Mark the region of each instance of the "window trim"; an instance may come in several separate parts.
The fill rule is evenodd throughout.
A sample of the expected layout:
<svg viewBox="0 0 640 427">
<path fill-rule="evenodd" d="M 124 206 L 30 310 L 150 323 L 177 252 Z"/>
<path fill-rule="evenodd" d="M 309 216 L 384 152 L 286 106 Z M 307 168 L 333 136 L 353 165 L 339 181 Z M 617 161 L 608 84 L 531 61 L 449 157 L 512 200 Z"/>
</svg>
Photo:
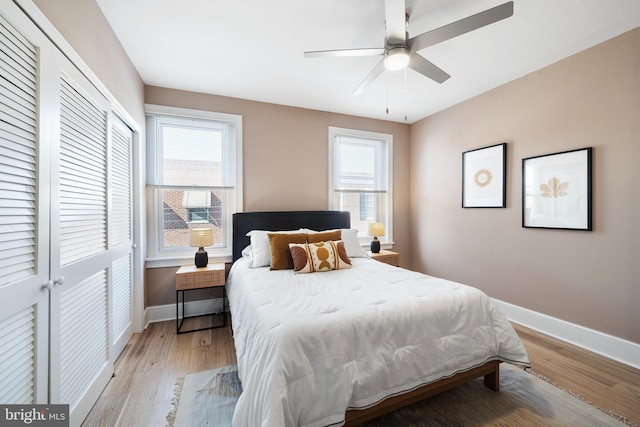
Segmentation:
<svg viewBox="0 0 640 427">
<path fill-rule="evenodd" d="M 386 144 L 387 152 L 387 217 L 385 221 L 385 235 L 380 240 L 382 249 L 391 249 L 394 243 L 393 238 L 393 213 L 394 209 L 393 198 L 393 135 L 377 132 L 328 126 L 328 209 L 338 209 L 338 207 L 333 205 L 334 195 L 334 178 L 335 166 L 334 164 L 335 136 L 342 136 L 381 141 Z M 359 239 L 361 244 L 364 248 L 368 249 L 371 239 L 368 235 L 368 230 L 359 230 Z"/>
<path fill-rule="evenodd" d="M 224 237 L 228 245 L 223 248 L 211 247 L 207 249 L 210 262 L 229 262 L 232 258 L 232 227 L 231 220 L 233 212 L 243 212 L 243 190 L 242 149 L 243 145 L 242 128 L 242 116 L 240 115 L 151 104 L 145 104 L 145 114 L 155 114 L 190 119 L 188 118 L 232 122 L 235 127 L 235 208 L 223 220 L 225 224 L 224 231 Z M 160 192 L 154 189 L 155 185 L 149 185 L 147 180 L 146 188 L 147 212 L 147 242 L 148 246 L 146 262 L 146 268 L 179 266 L 193 259 L 195 252 L 194 248 L 160 248 L 160 241 L 161 225 L 159 210 L 162 200 Z"/>
</svg>

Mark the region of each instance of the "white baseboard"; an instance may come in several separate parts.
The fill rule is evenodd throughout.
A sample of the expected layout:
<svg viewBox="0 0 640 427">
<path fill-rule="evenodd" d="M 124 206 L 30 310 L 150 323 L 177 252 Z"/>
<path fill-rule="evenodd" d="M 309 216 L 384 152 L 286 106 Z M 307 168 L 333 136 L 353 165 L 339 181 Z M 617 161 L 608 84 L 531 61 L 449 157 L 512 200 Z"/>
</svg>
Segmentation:
<svg viewBox="0 0 640 427">
<path fill-rule="evenodd" d="M 492 299 L 495 305 L 506 315 L 509 320 L 561 340 L 636 368 L 640 370 L 640 345 L 635 343 L 537 312 L 498 300 Z M 147 307 L 144 314 L 145 328 L 151 323 L 176 319 L 176 304 L 171 304 Z M 185 311 L 188 316 L 201 314 L 216 313 L 222 311 L 222 298 L 194 301 L 185 303 Z"/>
<path fill-rule="evenodd" d="M 495 305 L 506 315 L 509 320 L 561 340 L 636 368 L 640 370 L 640 345 L 632 342 L 556 318 L 492 298 Z"/>
<path fill-rule="evenodd" d="M 222 311 L 222 298 L 214 298 L 188 302 L 185 303 L 185 315 L 190 316 L 214 313 L 218 313 Z M 176 304 L 165 304 L 167 305 L 153 306 L 145 308 L 144 319 L 145 329 L 151 323 L 171 320 L 176 321 Z M 182 317 L 182 308 L 180 304 L 180 314 Z"/>
</svg>

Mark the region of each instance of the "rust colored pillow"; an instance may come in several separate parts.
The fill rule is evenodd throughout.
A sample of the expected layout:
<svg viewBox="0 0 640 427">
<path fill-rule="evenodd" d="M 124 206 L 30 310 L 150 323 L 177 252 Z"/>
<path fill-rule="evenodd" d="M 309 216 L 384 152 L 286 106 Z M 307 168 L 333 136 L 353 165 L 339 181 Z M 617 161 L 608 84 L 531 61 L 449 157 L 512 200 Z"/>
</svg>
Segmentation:
<svg viewBox="0 0 640 427">
<path fill-rule="evenodd" d="M 331 230 L 333 231 L 328 231 L 313 233 L 307 233 L 307 243 L 315 243 L 327 241 L 337 241 L 342 239 L 342 234 L 341 230 Z"/>
<path fill-rule="evenodd" d="M 312 266 L 313 260 L 312 260 L 310 251 L 307 243 L 298 244 L 292 243 L 289 246 L 294 266 L 294 272 L 299 273 L 307 273 L 312 272 Z"/>
<path fill-rule="evenodd" d="M 268 237 L 271 257 L 271 263 L 270 270 L 293 269 L 293 260 L 290 252 L 289 245 L 291 243 L 306 243 L 306 233 L 300 233 L 282 234 L 276 233 L 268 233 Z"/>
</svg>

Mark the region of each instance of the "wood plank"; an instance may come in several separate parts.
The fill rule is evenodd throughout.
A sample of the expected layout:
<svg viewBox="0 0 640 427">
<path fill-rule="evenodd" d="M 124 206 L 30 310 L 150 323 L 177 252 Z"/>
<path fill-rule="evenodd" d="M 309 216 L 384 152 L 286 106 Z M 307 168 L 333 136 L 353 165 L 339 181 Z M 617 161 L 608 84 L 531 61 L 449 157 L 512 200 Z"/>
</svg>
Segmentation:
<svg viewBox="0 0 640 427">
<path fill-rule="evenodd" d="M 549 379 L 552 383 L 581 397 L 601 409 L 619 414 L 635 424 L 640 424 L 640 370 L 546 335 L 529 328 L 514 323 L 514 328 L 522 340 L 530 357 L 533 372 L 537 373 Z"/>
</svg>

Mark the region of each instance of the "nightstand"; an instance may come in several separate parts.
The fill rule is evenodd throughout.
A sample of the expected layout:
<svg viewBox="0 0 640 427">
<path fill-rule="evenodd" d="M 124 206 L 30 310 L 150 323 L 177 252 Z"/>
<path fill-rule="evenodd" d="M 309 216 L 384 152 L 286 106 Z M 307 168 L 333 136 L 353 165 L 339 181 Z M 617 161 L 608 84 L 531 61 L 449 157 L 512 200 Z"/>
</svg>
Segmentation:
<svg viewBox="0 0 640 427">
<path fill-rule="evenodd" d="M 217 328 L 226 326 L 225 311 L 226 303 L 225 274 L 225 263 L 212 263 L 204 267 L 198 268 L 192 265 L 180 267 L 176 273 L 176 312 L 177 334 Z M 185 298 L 184 293 L 188 291 L 216 287 L 223 287 L 223 306 L 221 316 L 222 320 L 220 325 L 184 331 L 180 331 L 184 319 L 206 316 L 214 316 L 214 313 L 201 315 L 185 316 Z M 182 295 L 182 319 L 179 314 L 180 295 Z"/>
<path fill-rule="evenodd" d="M 388 250 L 381 249 L 379 253 L 375 253 L 367 252 L 367 254 L 371 256 L 372 259 L 385 263 L 395 266 L 399 266 L 399 253 Z"/>
</svg>

